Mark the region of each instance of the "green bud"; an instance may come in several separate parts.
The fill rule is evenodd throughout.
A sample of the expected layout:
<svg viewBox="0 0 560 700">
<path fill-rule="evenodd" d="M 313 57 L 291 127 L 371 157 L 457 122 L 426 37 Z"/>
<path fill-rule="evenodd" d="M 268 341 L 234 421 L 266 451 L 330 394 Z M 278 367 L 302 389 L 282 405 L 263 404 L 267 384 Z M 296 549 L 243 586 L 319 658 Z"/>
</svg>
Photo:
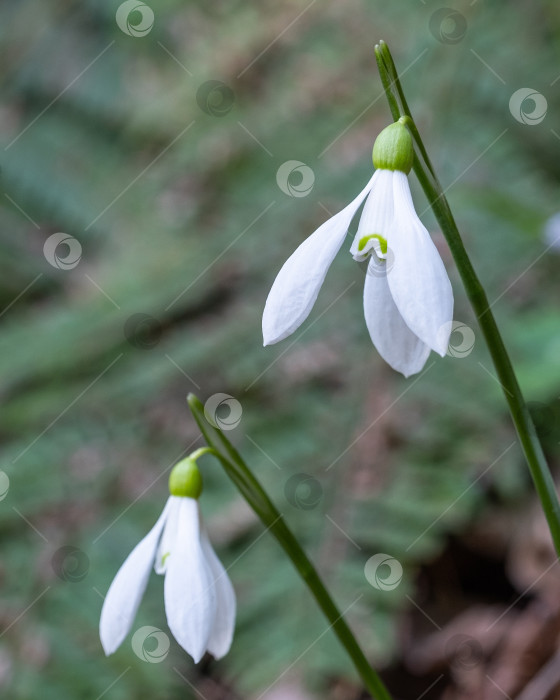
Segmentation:
<svg viewBox="0 0 560 700">
<path fill-rule="evenodd" d="M 201 475 L 195 460 L 191 457 L 187 457 L 175 465 L 171 471 L 169 479 L 169 490 L 171 495 L 176 496 L 198 499 L 202 491 L 203 484 Z"/>
<path fill-rule="evenodd" d="M 405 126 L 399 122 L 395 122 L 381 131 L 376 140 L 373 149 L 373 164 L 376 169 L 384 169 L 393 171 L 397 170 L 408 174 L 412 167 L 414 154 L 411 135 Z"/>
</svg>

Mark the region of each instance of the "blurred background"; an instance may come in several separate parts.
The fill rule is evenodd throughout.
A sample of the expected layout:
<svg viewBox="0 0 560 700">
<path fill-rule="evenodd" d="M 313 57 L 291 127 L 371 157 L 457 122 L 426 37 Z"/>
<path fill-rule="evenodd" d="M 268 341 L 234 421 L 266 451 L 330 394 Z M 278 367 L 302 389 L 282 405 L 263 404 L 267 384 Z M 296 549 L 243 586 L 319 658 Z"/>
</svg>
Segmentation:
<svg viewBox="0 0 560 700">
<path fill-rule="evenodd" d="M 291 566 L 213 461 L 202 462 L 206 486 L 202 506 L 211 536 L 237 590 L 239 610 L 235 643 L 226 659 L 193 665 L 165 626 L 161 577 L 152 576 L 132 633 L 115 655 L 105 659 L 96 632 L 103 596 L 122 561 L 158 517 L 166 498 L 168 469 L 187 451 L 201 444 L 184 398 L 192 390 L 209 404 L 303 543 L 396 699 L 554 698 L 559 681 L 560 583 L 547 534 L 494 371 L 450 256 L 414 177 L 410 177 L 416 206 L 446 261 L 455 292 L 457 325 L 447 358 L 431 356 L 423 373 L 406 381 L 381 361 L 370 342 L 362 312 L 363 269 L 346 253 L 337 257 L 310 318 L 291 339 L 263 349 L 259 319 L 276 271 L 300 242 L 358 192 L 371 175 L 371 146 L 390 116 L 375 66 L 373 44 L 383 37 L 392 48 L 408 99 L 503 331 L 553 469 L 559 458 L 560 335 L 558 309 L 558 223 L 560 166 L 560 8 L 555 1 L 390 2 L 243 2 L 4 0 L 0 7 L 0 43 L 2 59 L 0 242 L 0 367 L 2 405 L 0 495 L 0 685 L 2 696 L 14 700 L 187 699 L 340 700 L 366 698 L 350 664 Z"/>
</svg>

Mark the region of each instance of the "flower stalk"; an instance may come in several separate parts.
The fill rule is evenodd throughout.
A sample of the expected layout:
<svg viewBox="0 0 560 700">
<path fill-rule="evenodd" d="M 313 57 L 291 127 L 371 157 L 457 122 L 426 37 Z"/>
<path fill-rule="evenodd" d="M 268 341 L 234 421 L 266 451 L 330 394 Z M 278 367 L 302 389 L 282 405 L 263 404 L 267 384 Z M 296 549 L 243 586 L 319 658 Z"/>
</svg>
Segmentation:
<svg viewBox="0 0 560 700">
<path fill-rule="evenodd" d="M 413 168 L 446 239 L 490 353 L 539 498 L 546 517 L 556 552 L 560 557 L 560 505 L 557 491 L 532 419 L 519 385 L 515 372 L 492 311 L 485 291 L 473 267 L 464 245 L 446 197 L 436 175 L 407 103 L 392 56 L 386 43 L 382 41 L 375 48 L 376 61 L 392 115 L 394 120 L 404 122 L 409 129 L 418 151 L 414 156 Z"/>
<path fill-rule="evenodd" d="M 391 700 L 391 696 L 376 671 L 372 668 L 352 632 L 305 552 L 262 486 L 253 474 L 236 449 L 219 429 L 212 426 L 206 421 L 203 405 L 195 395 L 190 394 L 187 399 L 191 411 L 209 447 L 206 451 L 218 460 L 226 473 L 264 525 L 276 539 L 289 557 L 303 581 L 310 591 L 327 619 L 333 631 L 348 654 L 367 689 L 376 700 Z M 220 447 L 225 450 L 225 456 Z"/>
</svg>

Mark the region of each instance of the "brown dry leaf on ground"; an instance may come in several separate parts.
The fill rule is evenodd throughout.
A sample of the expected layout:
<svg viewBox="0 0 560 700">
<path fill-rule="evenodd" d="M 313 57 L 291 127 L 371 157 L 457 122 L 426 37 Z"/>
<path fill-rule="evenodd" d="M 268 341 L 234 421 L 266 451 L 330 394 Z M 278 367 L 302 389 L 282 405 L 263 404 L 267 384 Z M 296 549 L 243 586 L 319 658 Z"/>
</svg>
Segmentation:
<svg viewBox="0 0 560 700">
<path fill-rule="evenodd" d="M 544 518 L 536 508 L 527 519 L 520 522 L 513 528 L 514 534 L 504 566 L 519 595 L 510 606 L 482 605 L 470 607 L 458 614 L 439 631 L 412 642 L 405 656 L 405 665 L 413 674 L 423 676 L 438 675 L 445 677 L 447 684 L 440 697 L 444 700 L 556 700 L 560 697 L 560 599 L 558 595 L 558 569 Z M 504 549 L 506 544 L 504 531 Z"/>
</svg>

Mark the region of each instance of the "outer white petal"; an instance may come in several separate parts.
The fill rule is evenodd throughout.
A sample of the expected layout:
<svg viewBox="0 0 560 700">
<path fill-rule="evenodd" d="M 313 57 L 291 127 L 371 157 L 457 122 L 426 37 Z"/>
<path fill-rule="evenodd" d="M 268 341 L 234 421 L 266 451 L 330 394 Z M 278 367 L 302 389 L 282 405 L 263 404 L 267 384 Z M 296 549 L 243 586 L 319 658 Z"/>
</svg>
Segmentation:
<svg viewBox="0 0 560 700">
<path fill-rule="evenodd" d="M 100 639 L 106 655 L 112 654 L 120 645 L 128 633 L 133 623 L 139 605 L 144 592 L 155 556 L 159 540 L 171 506 L 171 499 L 169 499 L 162 513 L 153 528 L 136 546 L 125 561 L 117 573 L 109 589 L 103 605 L 100 621 Z"/>
<path fill-rule="evenodd" d="M 451 284 L 440 256 L 426 229 L 415 212 L 406 175 L 401 172 L 395 172 L 393 180 L 395 213 L 388 237 L 388 246 L 394 257 L 394 261 L 388 272 L 388 282 L 391 293 L 400 313 L 408 326 L 423 342 L 442 356 L 446 354 L 451 330 L 453 314 L 453 294 Z"/>
<path fill-rule="evenodd" d="M 372 340 L 381 357 L 394 369 L 407 377 L 420 371 L 424 365 L 430 352 L 430 348 L 426 345 L 411 331 L 402 318 L 395 304 L 389 289 L 385 267 L 388 263 L 379 262 L 374 255 L 370 258 L 364 289 L 364 308 L 366 323 Z"/>
<path fill-rule="evenodd" d="M 206 533 L 203 527 L 201 534 L 201 543 L 207 562 L 212 573 L 216 597 L 216 614 L 214 624 L 208 644 L 208 650 L 217 660 L 226 655 L 231 646 L 235 626 L 236 606 L 236 601 L 234 589 L 227 573 L 214 551 Z"/>
<path fill-rule="evenodd" d="M 351 247 L 350 252 L 356 260 L 361 261 L 365 259 L 372 249 L 382 258 L 380 243 L 377 239 L 370 240 L 361 251 L 357 248 L 362 237 L 372 234 L 379 234 L 386 238 L 389 227 L 393 219 L 393 171 L 385 170 L 377 170 L 378 175 L 374 186 L 367 197 L 354 240 Z"/>
<path fill-rule="evenodd" d="M 192 498 L 180 498 L 177 536 L 170 554 L 166 561 L 166 570 L 164 586 L 165 607 L 168 625 L 177 642 L 191 655 L 195 663 L 199 662 L 207 648 L 215 618 L 216 608 L 216 599 L 211 572 L 201 545 L 198 502 Z"/>
<path fill-rule="evenodd" d="M 374 183 L 379 171 L 376 171 L 366 186 L 352 202 L 340 212 L 324 223 L 300 245 L 282 267 L 275 280 L 267 299 L 262 320 L 264 346 L 279 342 L 295 331 L 308 316 L 315 302 L 324 279 L 331 264 L 342 244 L 353 216 Z"/>
<path fill-rule="evenodd" d="M 161 575 L 165 573 L 169 556 L 173 548 L 175 540 L 177 536 L 181 498 L 176 496 L 169 496 L 169 509 L 168 514 L 156 552 L 154 563 L 154 569 L 156 573 Z"/>
</svg>

